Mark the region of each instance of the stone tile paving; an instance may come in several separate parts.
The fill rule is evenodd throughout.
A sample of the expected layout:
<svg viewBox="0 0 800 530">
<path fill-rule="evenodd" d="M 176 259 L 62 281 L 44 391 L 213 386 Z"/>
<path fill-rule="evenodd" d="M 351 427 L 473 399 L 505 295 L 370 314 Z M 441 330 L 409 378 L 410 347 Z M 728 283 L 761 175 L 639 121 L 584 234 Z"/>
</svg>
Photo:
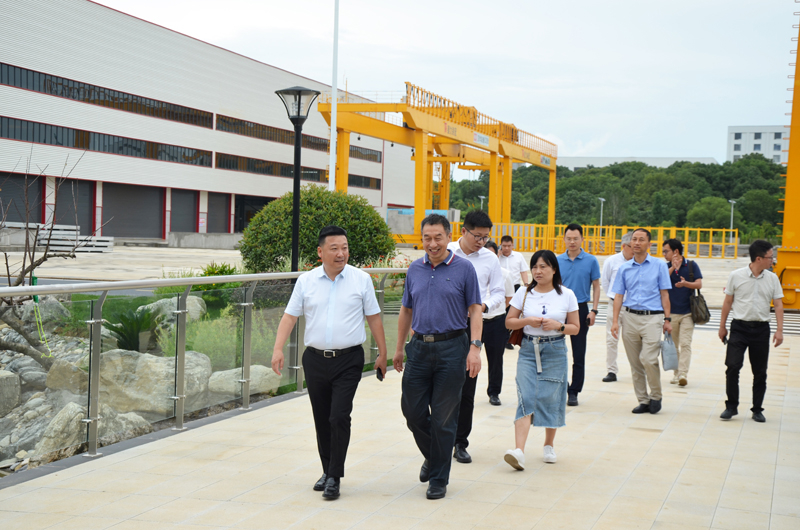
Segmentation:
<svg viewBox="0 0 800 530">
<path fill-rule="evenodd" d="M 422 461 L 399 409 L 401 376 L 391 371 L 383 384 L 368 376 L 360 385 L 353 415 L 353 437 L 339 501 L 326 502 L 311 487 L 320 474 L 309 403 L 305 396 L 187 431 L 0 490 L 0 528 L 5 529 L 175 529 L 394 528 L 645 529 L 800 529 L 800 337 L 792 336 L 771 355 L 764 425 L 750 420 L 746 400 L 738 417 L 727 423 L 718 419 L 724 407 L 724 350 L 713 332 L 696 332 L 688 387 L 669 385 L 670 374 L 663 374 L 664 408 L 658 415 L 633 415 L 634 399 L 626 359 L 620 358 L 621 378 L 617 383 L 604 383 L 604 328 L 591 330 L 586 385 L 578 407 L 568 409 L 567 424 L 556 436 L 557 465 L 546 465 L 540 460 L 543 429 L 534 429 L 527 445 L 527 470 L 516 472 L 501 459 L 513 442 L 515 352 L 507 352 L 502 407 L 491 407 L 485 397 L 485 375 L 481 375 L 470 449 L 474 460 L 469 466 L 454 462 L 446 500 L 428 501 L 417 476 Z M 749 397 L 752 377 L 745 366 L 741 379 L 743 401 Z"/>
</svg>

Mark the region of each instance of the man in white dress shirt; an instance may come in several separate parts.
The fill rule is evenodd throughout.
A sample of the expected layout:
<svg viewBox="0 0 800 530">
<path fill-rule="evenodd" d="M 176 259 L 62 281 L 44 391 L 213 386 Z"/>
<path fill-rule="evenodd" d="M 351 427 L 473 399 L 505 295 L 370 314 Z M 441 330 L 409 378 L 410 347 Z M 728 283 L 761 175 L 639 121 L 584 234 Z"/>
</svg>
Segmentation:
<svg viewBox="0 0 800 530">
<path fill-rule="evenodd" d="M 483 314 L 489 313 L 504 306 L 505 298 L 504 282 L 500 263 L 496 255 L 484 247 L 490 236 L 493 224 L 487 213 L 479 209 L 467 213 L 462 226 L 462 236 L 455 242 L 448 243 L 448 249 L 453 251 L 457 256 L 467 259 L 475 269 L 482 298 Z M 454 452 L 454 457 L 460 463 L 470 463 L 472 459 L 466 449 L 469 444 L 468 437 L 471 432 L 477 376 L 471 378 L 468 373 L 463 387 Z M 498 362 L 502 363 L 502 356 L 499 360 L 487 356 L 490 373 L 492 366 Z M 483 337 L 487 329 L 484 323 Z M 468 315 L 464 315 L 466 323 Z"/>
<path fill-rule="evenodd" d="M 491 405 L 500 406 L 501 402 L 498 395 L 502 392 L 503 369 L 503 356 L 508 335 L 508 331 L 505 326 L 505 321 L 510 301 L 515 293 L 511 272 L 501 267 L 504 282 L 505 302 L 503 306 L 483 314 L 483 326 L 482 341 L 488 359 L 492 359 L 489 365 L 487 394 Z M 485 248 L 497 255 L 499 250 L 495 242 L 490 240 L 485 244 Z"/>
<path fill-rule="evenodd" d="M 302 361 L 316 429 L 318 450 L 324 473 L 314 486 L 314 490 L 323 492 L 323 499 L 332 500 L 339 497 L 340 479 L 344 474 L 344 465 L 350 438 L 353 400 L 364 367 L 365 318 L 378 345 L 379 355 L 375 362 L 375 369 L 386 374 L 387 354 L 384 331 L 371 278 L 368 274 L 347 264 L 349 253 L 346 231 L 337 226 L 327 226 L 320 231 L 318 253 L 323 265 L 299 277 L 278 328 L 272 359 L 272 369 L 280 376 L 284 363 L 283 347 L 300 315 L 305 315 L 304 353 Z"/>
<path fill-rule="evenodd" d="M 610 257 L 604 262 L 601 277 L 601 283 L 603 290 L 610 299 L 607 306 L 606 327 L 607 367 L 608 373 L 603 379 L 604 382 L 612 382 L 617 381 L 618 367 L 617 363 L 618 347 L 619 340 L 611 333 L 611 329 L 613 322 L 613 307 L 615 295 L 612 290 L 617 273 L 622 264 L 633 258 L 633 251 L 631 244 L 632 232 L 628 232 L 621 237 L 621 252 Z"/>
</svg>

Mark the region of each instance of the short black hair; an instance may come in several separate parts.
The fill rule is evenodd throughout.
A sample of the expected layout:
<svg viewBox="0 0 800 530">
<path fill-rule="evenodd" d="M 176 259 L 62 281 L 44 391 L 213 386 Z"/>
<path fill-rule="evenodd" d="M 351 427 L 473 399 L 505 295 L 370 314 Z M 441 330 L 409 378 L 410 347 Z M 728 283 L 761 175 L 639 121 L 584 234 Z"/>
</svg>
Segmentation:
<svg viewBox="0 0 800 530">
<path fill-rule="evenodd" d="M 565 236 L 566 236 L 566 232 L 570 230 L 576 230 L 580 233 L 581 237 L 583 237 L 583 233 L 582 226 L 576 223 L 571 223 L 565 228 L 564 235 Z"/>
<path fill-rule="evenodd" d="M 683 245 L 678 239 L 672 238 L 663 242 L 662 246 L 669 246 L 672 251 L 678 251 L 680 255 L 683 255 Z"/>
<path fill-rule="evenodd" d="M 432 213 L 425 217 L 421 223 L 421 231 L 427 225 L 441 225 L 444 229 L 447 234 L 451 233 L 451 229 L 450 224 L 446 217 L 439 214 Z"/>
<path fill-rule="evenodd" d="M 637 228 L 633 230 L 633 234 L 634 233 L 638 231 L 644 232 L 647 236 L 648 237 L 648 241 L 652 241 L 652 237 L 650 231 L 644 228 Z"/>
<path fill-rule="evenodd" d="M 328 225 L 321 229 L 319 233 L 318 244 L 320 247 L 324 246 L 325 241 L 328 236 L 347 236 L 347 232 L 342 228 L 338 226 L 334 225 Z"/>
<path fill-rule="evenodd" d="M 765 257 L 766 253 L 774 247 L 770 242 L 760 239 L 752 242 L 749 248 L 749 253 L 751 262 L 755 262 L 756 258 L 761 257 Z"/>
<path fill-rule="evenodd" d="M 498 254 L 499 250 L 497 245 L 494 241 L 490 240 L 485 243 L 484 248 L 488 248 L 496 254 Z"/>
<path fill-rule="evenodd" d="M 501 238 L 501 244 L 507 242 L 511 242 L 513 245 L 513 240 L 512 236 L 508 235 L 503 235 Z"/>
<path fill-rule="evenodd" d="M 473 210 L 466 215 L 463 222 L 464 227 L 470 230 L 477 228 L 492 228 L 493 224 L 488 214 L 482 210 Z"/>
</svg>

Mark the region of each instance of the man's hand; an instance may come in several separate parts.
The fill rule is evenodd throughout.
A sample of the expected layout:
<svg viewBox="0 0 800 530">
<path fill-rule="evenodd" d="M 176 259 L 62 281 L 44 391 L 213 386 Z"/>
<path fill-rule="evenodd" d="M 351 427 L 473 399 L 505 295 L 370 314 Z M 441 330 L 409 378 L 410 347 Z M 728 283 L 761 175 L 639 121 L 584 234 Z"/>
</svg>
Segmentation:
<svg viewBox="0 0 800 530">
<path fill-rule="evenodd" d="M 619 339 L 619 325 L 618 323 L 614 323 L 611 327 L 610 331 L 612 335 L 615 339 Z"/>
<path fill-rule="evenodd" d="M 596 315 L 593 311 L 589 311 L 587 318 L 588 322 L 588 326 L 592 327 L 595 323 Z"/>
<path fill-rule="evenodd" d="M 676 287 L 686 287 L 687 282 L 684 277 L 681 276 L 679 282 L 676 282 Z"/>
<path fill-rule="evenodd" d="M 393 358 L 393 366 L 397 372 L 403 372 L 403 367 L 404 351 L 401 349 L 396 352 Z"/>
<path fill-rule="evenodd" d="M 665 319 L 663 326 L 663 331 L 665 334 L 668 333 L 672 334 L 672 326 L 671 321 L 666 321 Z"/>
<path fill-rule="evenodd" d="M 469 372 L 469 377 L 473 378 L 477 376 L 481 369 L 481 365 L 480 350 L 475 346 L 470 346 L 469 352 L 467 358 L 467 369 Z"/>
<path fill-rule="evenodd" d="M 777 331 L 774 335 L 773 342 L 775 347 L 776 347 L 780 346 L 783 342 L 783 335 L 781 331 Z"/>
<path fill-rule="evenodd" d="M 273 352 L 271 364 L 273 370 L 276 374 L 280 376 L 284 365 L 284 355 L 282 350 L 274 350 Z"/>
<path fill-rule="evenodd" d="M 719 328 L 718 337 L 719 335 L 720 340 L 724 342 L 725 338 L 726 338 L 728 333 L 726 328 L 723 323 Z"/>
<path fill-rule="evenodd" d="M 380 355 L 380 353 L 375 361 L 374 366 L 376 370 L 380 369 L 385 378 L 387 374 L 387 355 Z"/>
<path fill-rule="evenodd" d="M 683 258 L 682 257 L 677 255 L 673 255 L 672 264 L 672 268 L 677 271 L 679 269 L 683 262 Z"/>
</svg>

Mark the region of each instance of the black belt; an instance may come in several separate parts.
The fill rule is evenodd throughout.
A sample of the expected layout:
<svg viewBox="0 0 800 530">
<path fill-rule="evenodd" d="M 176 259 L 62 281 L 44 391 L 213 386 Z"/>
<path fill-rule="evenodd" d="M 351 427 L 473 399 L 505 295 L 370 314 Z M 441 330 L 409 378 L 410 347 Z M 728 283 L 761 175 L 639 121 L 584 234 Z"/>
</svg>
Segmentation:
<svg viewBox="0 0 800 530">
<path fill-rule="evenodd" d="M 560 340 L 565 338 L 565 335 L 547 336 L 536 336 L 532 335 L 524 334 L 524 337 L 531 341 L 546 342 L 552 342 Z"/>
<path fill-rule="evenodd" d="M 466 333 L 466 329 L 463 329 L 441 334 L 425 334 L 415 333 L 412 339 L 416 339 L 428 343 L 433 342 L 437 342 L 451 339 L 456 338 Z"/>
<path fill-rule="evenodd" d="M 347 348 L 343 349 L 327 349 L 323 350 L 317 349 L 313 347 L 308 346 L 306 349 L 314 353 L 321 355 L 326 358 L 333 358 L 341 356 L 352 352 L 362 348 L 361 344 Z"/>
<path fill-rule="evenodd" d="M 625 305 L 625 310 L 628 312 L 638 315 L 651 315 L 664 314 L 663 310 L 654 311 L 646 310 L 638 310 L 632 309 L 626 306 Z"/>
<path fill-rule="evenodd" d="M 749 321 L 734 319 L 732 323 L 740 324 L 744 326 L 753 328 L 760 327 L 766 324 L 768 325 L 770 323 L 766 321 Z"/>
</svg>

